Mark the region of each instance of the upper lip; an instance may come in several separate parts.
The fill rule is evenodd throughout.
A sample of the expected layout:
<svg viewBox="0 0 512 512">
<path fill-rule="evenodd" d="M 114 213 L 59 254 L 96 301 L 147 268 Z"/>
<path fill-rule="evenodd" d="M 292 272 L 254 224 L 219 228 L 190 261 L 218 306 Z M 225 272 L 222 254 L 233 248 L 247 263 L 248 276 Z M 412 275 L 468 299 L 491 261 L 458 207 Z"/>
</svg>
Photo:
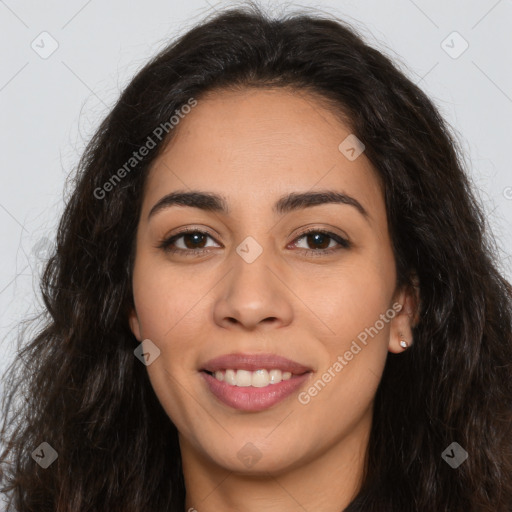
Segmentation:
<svg viewBox="0 0 512 512">
<path fill-rule="evenodd" d="M 278 369 L 284 372 L 290 372 L 293 374 L 300 375 L 310 371 L 312 369 L 282 356 L 274 354 L 250 354 L 236 353 L 234 354 L 226 354 L 210 360 L 203 365 L 200 371 L 207 371 L 213 373 L 217 371 L 229 369 L 239 369 L 251 371 L 255 371 L 261 369 Z"/>
</svg>

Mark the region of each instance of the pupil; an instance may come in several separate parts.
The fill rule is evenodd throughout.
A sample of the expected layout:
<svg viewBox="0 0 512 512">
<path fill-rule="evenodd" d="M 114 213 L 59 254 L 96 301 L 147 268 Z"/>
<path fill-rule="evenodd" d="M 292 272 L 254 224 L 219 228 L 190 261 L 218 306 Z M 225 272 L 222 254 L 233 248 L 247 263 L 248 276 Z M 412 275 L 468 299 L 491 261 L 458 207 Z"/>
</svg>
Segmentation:
<svg viewBox="0 0 512 512">
<path fill-rule="evenodd" d="M 318 233 L 307 235 L 308 243 L 311 243 L 317 247 L 323 249 L 328 247 L 329 243 L 329 237 L 323 234 Z M 185 241 L 185 245 L 189 248 L 197 248 L 199 243 L 204 242 L 204 235 L 200 233 L 189 233 L 184 236 Z M 191 238 L 193 240 L 190 244 L 189 242 Z"/>
<path fill-rule="evenodd" d="M 319 233 L 317 233 L 312 235 L 308 235 L 308 242 L 310 242 L 312 238 L 314 241 L 314 243 L 319 242 L 322 246 L 323 247 L 316 246 L 318 249 L 318 247 L 322 249 L 327 248 L 329 244 L 329 239 L 326 235 Z M 327 244 L 324 243 L 327 242 Z"/>
<path fill-rule="evenodd" d="M 201 243 L 201 238 L 204 238 L 204 235 L 200 233 L 195 233 L 189 234 L 191 233 L 187 234 L 186 234 L 184 238 L 186 247 L 189 248 L 196 248 L 198 247 L 197 242 Z M 195 240 L 190 244 L 186 242 L 189 240 L 191 239 Z"/>
</svg>

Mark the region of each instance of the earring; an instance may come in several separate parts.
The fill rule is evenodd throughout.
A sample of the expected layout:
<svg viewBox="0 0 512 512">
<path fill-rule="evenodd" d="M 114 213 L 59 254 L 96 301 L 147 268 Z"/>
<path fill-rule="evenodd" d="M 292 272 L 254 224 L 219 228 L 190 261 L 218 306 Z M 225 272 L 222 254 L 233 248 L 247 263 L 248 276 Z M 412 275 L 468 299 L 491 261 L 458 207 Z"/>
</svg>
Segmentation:
<svg viewBox="0 0 512 512">
<path fill-rule="evenodd" d="M 400 332 L 400 337 L 402 338 L 399 344 L 400 344 L 401 347 L 405 349 L 408 348 L 408 344 L 406 340 L 403 338 L 403 334 L 401 333 Z"/>
</svg>

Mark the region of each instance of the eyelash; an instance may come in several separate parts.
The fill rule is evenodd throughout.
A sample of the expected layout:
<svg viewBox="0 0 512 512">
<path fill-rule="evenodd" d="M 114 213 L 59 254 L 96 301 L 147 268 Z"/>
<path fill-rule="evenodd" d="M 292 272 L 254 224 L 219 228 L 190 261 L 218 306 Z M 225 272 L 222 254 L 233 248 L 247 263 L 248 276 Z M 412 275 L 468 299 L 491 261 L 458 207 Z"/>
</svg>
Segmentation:
<svg viewBox="0 0 512 512">
<path fill-rule="evenodd" d="M 170 247 L 178 239 L 187 234 L 197 234 L 206 235 L 213 239 L 213 237 L 207 232 L 202 231 L 198 229 L 189 228 L 181 231 L 177 234 L 163 240 L 158 244 L 157 248 L 163 250 L 164 252 L 173 254 L 180 253 L 188 257 L 192 256 L 200 256 L 211 251 L 207 249 L 183 249 Z M 298 235 L 294 242 L 296 242 L 310 233 L 315 233 L 325 235 L 337 242 L 340 246 L 327 249 L 303 249 L 308 256 L 318 257 L 319 256 L 324 256 L 343 249 L 348 249 L 351 247 L 351 243 L 347 240 L 329 231 L 313 228 L 305 231 Z"/>
</svg>

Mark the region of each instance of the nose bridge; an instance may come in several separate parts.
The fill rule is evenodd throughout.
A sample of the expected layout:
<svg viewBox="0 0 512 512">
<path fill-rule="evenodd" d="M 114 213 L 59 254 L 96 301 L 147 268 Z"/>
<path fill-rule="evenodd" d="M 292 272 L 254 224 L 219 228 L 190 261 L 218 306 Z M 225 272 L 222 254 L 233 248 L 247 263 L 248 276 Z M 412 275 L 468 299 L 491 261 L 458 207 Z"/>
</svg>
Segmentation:
<svg viewBox="0 0 512 512">
<path fill-rule="evenodd" d="M 233 268 L 230 279 L 242 279 L 245 281 L 258 281 L 258 278 L 266 278 L 267 282 L 271 273 L 268 267 L 273 267 L 276 263 L 276 259 L 275 248 L 273 244 L 274 240 L 266 224 L 261 222 L 261 218 L 254 222 L 256 216 L 258 216 L 258 210 L 253 209 L 251 212 L 240 212 L 239 221 L 241 228 L 236 232 L 240 240 L 234 240 L 234 246 L 229 263 Z"/>
<path fill-rule="evenodd" d="M 292 309 L 289 296 L 283 283 L 275 275 L 277 266 L 274 251 L 270 244 L 259 243 L 254 237 L 248 236 L 237 246 L 230 258 L 231 270 L 224 281 L 219 298 L 216 302 L 214 315 L 218 323 L 233 323 L 233 319 L 239 323 L 249 328 L 253 328 L 260 322 L 264 320 L 285 324 L 290 321 Z"/>
<path fill-rule="evenodd" d="M 232 255 L 231 262 L 233 270 L 229 279 L 230 283 L 229 292 L 232 296 L 235 294 L 246 301 L 257 300 L 265 301 L 276 295 L 277 291 L 273 289 L 275 286 L 275 278 L 270 270 L 275 264 L 275 257 L 273 249 L 270 244 L 262 242 L 261 245 L 253 236 L 248 236 L 238 245 Z"/>
</svg>

